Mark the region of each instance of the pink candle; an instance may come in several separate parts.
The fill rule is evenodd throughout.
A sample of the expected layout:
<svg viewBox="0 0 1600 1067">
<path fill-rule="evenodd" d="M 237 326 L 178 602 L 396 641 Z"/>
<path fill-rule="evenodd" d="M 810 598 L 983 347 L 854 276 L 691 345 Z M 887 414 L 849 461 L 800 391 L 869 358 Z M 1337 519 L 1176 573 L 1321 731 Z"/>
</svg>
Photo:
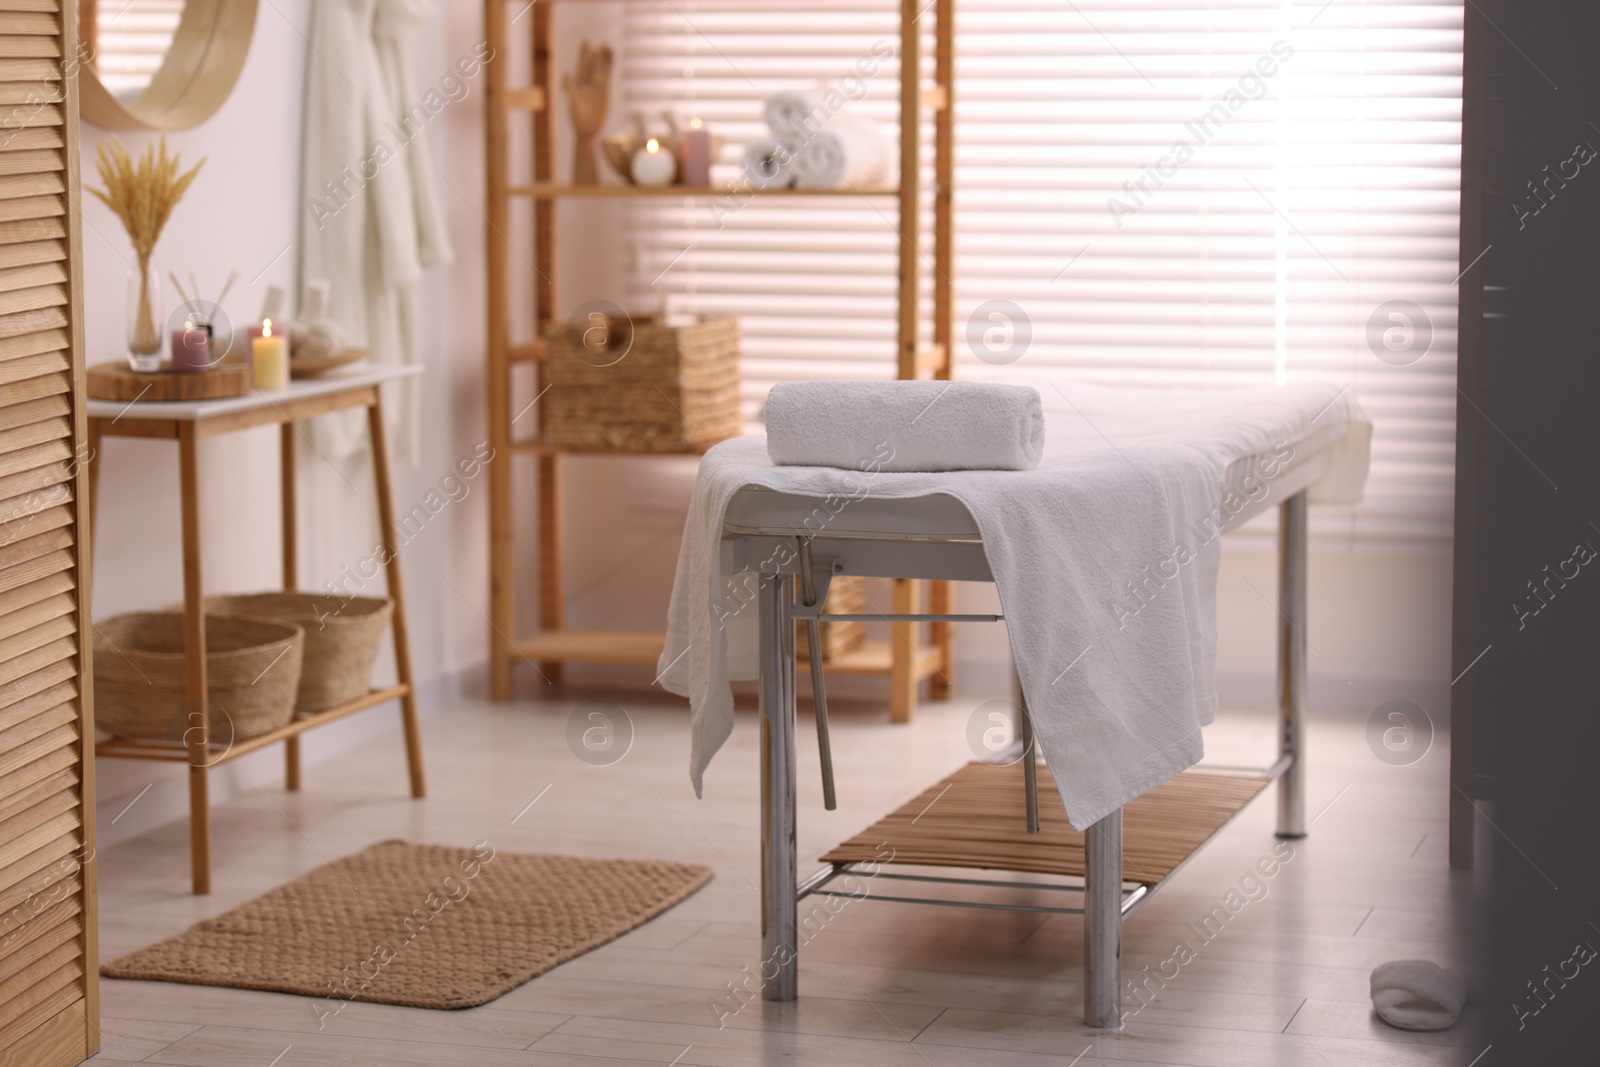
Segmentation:
<svg viewBox="0 0 1600 1067">
<path fill-rule="evenodd" d="M 691 118 L 688 129 L 681 134 L 678 151 L 679 167 L 679 181 L 686 186 L 697 187 L 706 187 L 710 185 L 711 139 L 700 118 Z"/>
<path fill-rule="evenodd" d="M 171 334 L 171 366 L 174 371 L 194 373 L 210 369 L 212 359 L 211 355 L 210 334 L 203 326 L 187 326 L 181 329 L 174 329 Z"/>
</svg>

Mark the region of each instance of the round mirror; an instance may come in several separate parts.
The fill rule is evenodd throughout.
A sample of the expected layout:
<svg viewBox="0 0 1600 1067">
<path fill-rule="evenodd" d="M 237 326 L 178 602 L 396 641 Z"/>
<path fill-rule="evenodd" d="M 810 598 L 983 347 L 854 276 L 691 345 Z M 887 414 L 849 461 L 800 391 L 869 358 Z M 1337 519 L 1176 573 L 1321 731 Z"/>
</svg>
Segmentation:
<svg viewBox="0 0 1600 1067">
<path fill-rule="evenodd" d="M 83 119 L 105 129 L 178 131 L 193 128 L 213 116 L 233 89 L 248 54 L 259 0 L 77 0 L 79 19 L 80 108 Z"/>
</svg>

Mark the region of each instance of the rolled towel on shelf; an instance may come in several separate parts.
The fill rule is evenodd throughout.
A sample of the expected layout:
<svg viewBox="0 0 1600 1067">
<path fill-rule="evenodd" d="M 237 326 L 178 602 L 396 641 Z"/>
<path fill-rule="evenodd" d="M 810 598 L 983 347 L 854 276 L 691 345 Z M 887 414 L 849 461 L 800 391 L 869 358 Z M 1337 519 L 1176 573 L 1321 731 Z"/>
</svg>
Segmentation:
<svg viewBox="0 0 1600 1067">
<path fill-rule="evenodd" d="M 934 381 L 857 382 L 853 381 L 816 381 L 778 384 L 770 391 L 765 411 L 768 454 L 773 463 L 890 472 L 924 472 L 966 470 L 1030 470 L 1038 465 L 1043 451 L 1044 423 L 1040 394 L 1031 387 L 990 383 Z"/>
<path fill-rule="evenodd" d="M 764 105 L 763 118 L 776 137 L 794 144 L 802 144 L 830 121 L 830 112 L 825 103 L 823 92 L 819 90 L 788 90 L 774 93 Z"/>
<path fill-rule="evenodd" d="M 1414 1031 L 1434 1031 L 1446 1029 L 1455 1024 L 1466 998 L 1465 983 L 1461 976 L 1427 960 L 1403 960 L 1380 964 L 1371 974 L 1371 997 L 1377 1014 L 1383 1021 L 1396 1028 Z"/>
<path fill-rule="evenodd" d="M 795 153 L 786 142 L 776 139 L 762 139 L 751 143 L 744 149 L 744 171 L 751 185 L 759 189 L 778 188 L 787 188 L 795 184 Z"/>
<path fill-rule="evenodd" d="M 887 183 L 893 162 L 893 147 L 874 121 L 863 117 L 841 115 L 801 144 L 795 165 L 796 187 L 804 189 L 834 189 L 848 185 L 858 188 L 882 186 Z"/>
</svg>

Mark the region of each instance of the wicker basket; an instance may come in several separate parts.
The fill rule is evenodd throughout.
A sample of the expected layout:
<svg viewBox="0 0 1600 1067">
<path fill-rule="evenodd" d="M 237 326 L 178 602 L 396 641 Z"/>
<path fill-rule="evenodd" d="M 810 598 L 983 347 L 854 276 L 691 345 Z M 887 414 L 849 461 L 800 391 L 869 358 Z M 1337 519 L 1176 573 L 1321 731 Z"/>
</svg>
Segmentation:
<svg viewBox="0 0 1600 1067">
<path fill-rule="evenodd" d="M 822 658 L 825 663 L 859 649 L 866 640 L 866 623 L 860 621 L 820 622 Z M 853 578 L 846 576 L 833 578 L 829 586 L 829 593 L 824 608 L 825 613 L 853 614 L 864 613 L 869 610 L 865 597 Z M 809 660 L 809 647 L 804 623 L 798 623 L 797 652 L 800 659 Z"/>
<path fill-rule="evenodd" d="M 184 619 L 180 612 L 122 614 L 94 626 L 94 681 L 96 726 L 122 738 L 182 743 L 190 726 L 187 706 Z M 207 716 L 211 739 L 222 744 L 267 733 L 290 722 L 300 677 L 304 632 L 297 626 L 229 616 L 206 615 Z"/>
<path fill-rule="evenodd" d="M 604 333 L 598 326 L 556 322 L 547 330 L 545 374 L 551 393 L 542 403 L 543 437 L 558 447 L 594 451 L 647 452 L 701 451 L 741 432 L 738 319 L 727 316 L 706 318 L 688 326 L 666 326 L 647 318 L 634 318 L 630 325 L 608 319 Z"/>
<path fill-rule="evenodd" d="M 356 597 L 352 598 L 296 592 L 272 592 L 256 594 L 207 597 L 206 611 L 302 627 L 305 637 L 303 661 L 294 711 L 301 714 L 323 711 L 367 694 L 374 666 L 392 615 L 393 602 L 389 599 Z"/>
</svg>

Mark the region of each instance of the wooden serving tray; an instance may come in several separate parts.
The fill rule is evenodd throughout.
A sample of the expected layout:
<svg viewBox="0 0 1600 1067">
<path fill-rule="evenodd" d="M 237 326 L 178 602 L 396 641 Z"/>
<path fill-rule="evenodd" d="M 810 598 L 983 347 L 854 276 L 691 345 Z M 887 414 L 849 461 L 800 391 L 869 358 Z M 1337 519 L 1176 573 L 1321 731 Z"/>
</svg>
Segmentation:
<svg viewBox="0 0 1600 1067">
<path fill-rule="evenodd" d="M 235 397 L 247 394 L 253 385 L 251 371 L 247 364 L 228 362 L 203 372 L 177 372 L 171 370 L 170 361 L 163 361 L 161 371 L 149 373 L 135 372 L 123 361 L 93 365 L 87 371 L 86 390 L 88 397 L 101 400 L 129 402 L 187 401 Z"/>
</svg>

